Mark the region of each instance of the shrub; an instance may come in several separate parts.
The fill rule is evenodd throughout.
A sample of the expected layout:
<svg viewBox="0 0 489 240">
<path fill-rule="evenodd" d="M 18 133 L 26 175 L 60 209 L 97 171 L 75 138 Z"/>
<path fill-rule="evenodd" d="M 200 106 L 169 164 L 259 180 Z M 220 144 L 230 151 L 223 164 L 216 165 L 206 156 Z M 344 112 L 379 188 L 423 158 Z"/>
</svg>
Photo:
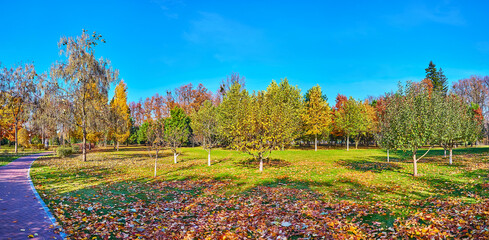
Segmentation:
<svg viewBox="0 0 489 240">
<path fill-rule="evenodd" d="M 77 153 L 80 152 L 80 146 L 78 145 L 73 145 L 72 147 L 72 151 L 73 153 Z"/>
<path fill-rule="evenodd" d="M 33 144 L 32 147 L 34 149 L 41 150 L 45 150 L 45 148 L 44 144 L 40 143 L 41 144 Z"/>
<path fill-rule="evenodd" d="M 65 157 L 69 156 L 73 153 L 73 149 L 69 147 L 58 147 L 56 150 L 56 152 L 57 156 L 61 157 Z"/>
</svg>

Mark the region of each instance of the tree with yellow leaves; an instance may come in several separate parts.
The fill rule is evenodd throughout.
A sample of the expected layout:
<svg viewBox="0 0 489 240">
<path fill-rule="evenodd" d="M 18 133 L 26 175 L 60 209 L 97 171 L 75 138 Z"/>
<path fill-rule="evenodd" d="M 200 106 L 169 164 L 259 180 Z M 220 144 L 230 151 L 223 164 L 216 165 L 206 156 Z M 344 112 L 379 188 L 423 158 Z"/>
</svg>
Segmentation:
<svg viewBox="0 0 489 240">
<path fill-rule="evenodd" d="M 315 139 L 315 151 L 317 151 L 318 136 L 329 132 L 332 121 L 331 118 L 331 111 L 329 106 L 326 100 L 324 95 L 322 94 L 321 87 L 318 85 L 311 88 L 306 94 L 306 106 L 304 111 L 302 114 L 302 119 L 304 123 L 305 131 L 306 135 L 314 135 Z"/>
<path fill-rule="evenodd" d="M 127 103 L 127 85 L 122 81 L 115 87 L 115 94 L 111 102 L 111 110 L 113 114 L 113 131 L 114 137 L 117 143 L 117 150 L 119 150 L 119 144 L 126 141 L 130 135 L 130 129 L 131 125 L 129 107 Z"/>
<path fill-rule="evenodd" d="M 28 131 L 24 128 L 21 128 L 18 132 L 18 140 L 19 144 L 23 146 L 24 147 L 29 147 L 29 135 Z"/>
</svg>

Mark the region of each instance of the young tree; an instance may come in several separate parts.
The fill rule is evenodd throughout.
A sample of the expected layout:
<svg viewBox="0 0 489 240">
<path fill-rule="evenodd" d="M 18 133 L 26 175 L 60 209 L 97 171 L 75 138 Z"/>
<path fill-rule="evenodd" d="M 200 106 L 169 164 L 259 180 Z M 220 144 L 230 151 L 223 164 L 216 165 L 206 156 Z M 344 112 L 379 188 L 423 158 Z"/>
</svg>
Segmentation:
<svg viewBox="0 0 489 240">
<path fill-rule="evenodd" d="M 208 155 L 208 166 L 211 166 L 211 149 L 219 144 L 220 140 L 217 117 L 218 113 L 218 109 L 213 105 L 211 101 L 207 100 L 202 105 L 198 112 L 194 110 L 190 116 L 191 121 L 190 125 L 194 135 L 195 140 L 201 144 L 203 148 L 207 151 Z"/>
<path fill-rule="evenodd" d="M 128 138 L 130 134 L 131 121 L 130 120 L 129 107 L 127 104 L 127 87 L 124 81 L 120 81 L 118 85 L 116 86 L 115 90 L 115 94 L 113 99 L 111 102 L 111 108 L 113 112 L 114 116 L 114 122 L 113 129 L 115 137 L 117 144 L 117 152 L 119 149 L 119 145 L 121 142 L 125 142 Z"/>
<path fill-rule="evenodd" d="M 441 94 L 429 94 L 427 87 L 423 84 L 419 84 L 408 82 L 404 88 L 401 84 L 396 94 L 390 100 L 390 104 L 387 105 L 385 114 L 388 116 L 389 121 L 388 123 L 389 127 L 385 129 L 381 136 L 388 138 L 386 141 L 392 144 L 393 148 L 411 151 L 413 162 L 413 175 L 417 177 L 417 162 L 425 156 L 431 149 L 438 139 L 441 126 L 441 114 L 442 110 L 441 98 Z M 431 147 L 421 156 L 417 158 L 417 153 L 420 148 L 427 145 Z"/>
<path fill-rule="evenodd" d="M 442 120 L 439 135 L 439 140 L 444 149 L 449 149 L 449 164 L 452 164 L 452 151 L 456 143 L 468 141 L 475 139 L 480 135 L 480 125 L 472 115 L 470 110 L 460 97 L 453 94 L 450 94 L 444 98 L 441 115 Z"/>
<path fill-rule="evenodd" d="M 376 106 L 376 112 L 378 120 L 377 124 L 378 130 L 375 135 L 375 138 L 381 148 L 385 149 L 387 153 L 387 162 L 390 162 L 389 150 L 395 149 L 397 143 L 395 143 L 397 134 L 392 132 L 398 130 L 391 124 L 395 124 L 399 120 L 394 119 L 400 116 L 396 111 L 401 108 L 398 106 L 392 106 L 393 104 L 397 104 L 401 103 L 392 98 L 400 97 L 397 95 L 386 94 L 386 96 L 378 100 Z M 390 110 L 389 114 L 386 114 L 386 109 L 389 108 Z"/>
<path fill-rule="evenodd" d="M 59 54 L 63 54 L 67 57 L 67 61 L 63 63 L 58 63 L 52 67 L 52 77 L 56 79 L 63 79 L 65 90 L 73 104 L 74 115 L 81 119 L 75 123 L 81 128 L 82 132 L 83 146 L 82 144 L 83 161 L 86 161 L 86 152 L 87 128 L 93 123 L 92 119 L 99 119 L 103 118 L 100 108 L 100 99 L 107 99 L 110 85 L 118 80 L 118 71 L 111 68 L 108 60 L 102 58 L 96 60 L 94 48 L 100 42 L 106 42 L 101 38 L 102 36 L 95 33 L 95 31 L 91 37 L 84 29 L 82 35 L 76 38 L 70 37 L 62 37 L 58 43 L 58 45 L 61 49 Z M 107 100 L 104 104 L 107 105 Z"/>
<path fill-rule="evenodd" d="M 29 147 L 30 144 L 29 143 L 30 139 L 28 131 L 24 128 L 21 128 L 18 132 L 18 142 L 21 146 L 25 147 Z"/>
<path fill-rule="evenodd" d="M 149 145 L 149 150 L 150 156 L 151 158 L 151 151 L 154 150 L 155 152 L 154 172 L 154 176 L 156 179 L 157 167 L 157 162 L 159 154 L 159 151 L 163 148 L 164 144 L 164 120 L 162 119 L 158 119 L 158 120 L 150 122 L 147 126 L 146 131 L 147 141 Z"/>
<path fill-rule="evenodd" d="M 366 132 L 370 122 L 364 105 L 361 101 L 357 101 L 351 97 L 345 102 L 344 101 L 342 108 L 335 112 L 335 123 L 338 128 L 343 132 L 344 132 L 347 138 L 347 152 L 349 149 L 349 141 L 350 137 L 355 137 L 355 142 L 356 148 L 357 148 L 360 137 Z"/>
<path fill-rule="evenodd" d="M 178 153 L 178 149 L 183 143 L 187 142 L 189 137 L 190 131 L 189 127 L 190 119 L 185 113 L 182 108 L 176 107 L 170 111 L 170 117 L 165 119 L 164 124 L 164 140 L 169 146 L 174 156 L 174 163 L 177 164 L 177 158 L 180 153 Z"/>
<path fill-rule="evenodd" d="M 272 151 L 290 143 L 294 137 L 294 132 L 298 135 L 300 127 L 300 120 L 299 115 L 302 104 L 302 97 L 298 88 L 290 86 L 285 78 L 279 85 L 273 81 L 265 91 L 254 92 L 252 96 L 238 84 L 234 84 L 224 97 L 223 101 L 220 106 L 219 119 L 222 133 L 230 143 L 232 148 L 245 152 L 251 155 L 256 159 L 260 161 L 260 171 L 263 171 L 263 160 L 267 158 Z"/>
<path fill-rule="evenodd" d="M 311 88 L 306 94 L 305 99 L 306 99 L 304 112 L 302 114 L 302 118 L 306 132 L 305 133 L 309 135 L 314 135 L 315 143 L 315 151 L 317 151 L 317 142 L 318 136 L 329 132 L 332 123 L 331 116 L 331 111 L 329 105 L 328 105 L 326 96 L 322 94 L 321 87 L 318 85 Z"/>
<path fill-rule="evenodd" d="M 3 75 L 0 79 L 1 80 L 0 84 L 2 87 L 2 96 L 4 104 L 4 113 L 9 114 L 8 118 L 13 121 L 15 148 L 15 153 L 18 153 L 18 130 L 21 128 L 20 123 L 27 121 L 32 111 L 37 95 L 38 83 L 42 82 L 36 72 L 32 64 L 26 64 L 26 65 L 8 69 L 7 68 L 3 68 L 1 75 Z"/>
</svg>

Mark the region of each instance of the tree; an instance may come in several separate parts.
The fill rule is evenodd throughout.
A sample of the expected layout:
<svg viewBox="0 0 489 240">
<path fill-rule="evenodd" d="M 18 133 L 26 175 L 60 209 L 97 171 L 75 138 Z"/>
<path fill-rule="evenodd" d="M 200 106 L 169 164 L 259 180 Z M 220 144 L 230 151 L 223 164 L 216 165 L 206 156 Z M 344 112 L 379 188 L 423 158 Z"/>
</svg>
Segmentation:
<svg viewBox="0 0 489 240">
<path fill-rule="evenodd" d="M 37 95 L 38 83 L 41 82 L 40 77 L 36 72 L 33 64 L 26 64 L 23 66 L 18 66 L 10 69 L 4 68 L 1 73 L 0 84 L 3 94 L 2 93 L 3 109 L 3 113 L 9 114 L 8 118 L 13 121 L 13 125 L 15 146 L 15 153 L 18 153 L 18 131 L 21 127 L 21 123 L 27 121 L 32 111 Z"/>
<path fill-rule="evenodd" d="M 127 104 L 127 87 L 124 81 L 120 81 L 118 85 L 116 86 L 113 101 L 111 101 L 111 108 L 114 114 L 114 133 L 117 144 L 117 152 L 119 149 L 119 143 L 124 142 L 127 140 L 130 134 L 131 122 L 130 120 L 129 107 Z"/>
<path fill-rule="evenodd" d="M 449 164 L 452 164 L 452 150 L 457 143 L 468 141 L 475 139 L 477 140 L 480 135 L 481 130 L 480 125 L 482 124 L 478 122 L 465 102 L 459 97 L 453 94 L 450 94 L 444 98 L 441 115 L 441 119 L 443 119 L 440 123 L 441 125 L 439 135 L 439 139 L 440 143 L 444 148 L 449 150 Z"/>
<path fill-rule="evenodd" d="M 137 132 L 137 140 L 138 144 L 145 143 L 147 143 L 147 134 L 150 123 L 151 122 L 146 121 L 140 126 Z"/>
<path fill-rule="evenodd" d="M 81 128 L 82 134 L 83 145 L 82 145 L 83 161 L 86 161 L 86 152 L 87 128 L 95 123 L 94 120 L 102 118 L 101 105 L 100 107 L 101 99 L 107 99 L 110 85 L 118 80 L 118 71 L 112 69 L 108 60 L 102 58 L 96 60 L 94 48 L 100 42 L 105 43 L 105 40 L 101 39 L 102 36 L 95 33 L 91 36 L 87 34 L 84 29 L 82 35 L 75 38 L 71 37 L 62 37 L 57 45 L 61 48 L 60 54 L 64 54 L 67 58 L 66 62 L 55 64 L 52 69 L 52 77 L 56 79 L 63 79 L 66 93 L 69 95 L 69 99 L 73 101 L 73 113 L 81 120 L 76 122 L 77 126 Z M 107 105 L 107 100 L 104 104 Z"/>
<path fill-rule="evenodd" d="M 484 116 L 487 116 L 488 103 L 489 99 L 489 86 L 487 85 L 485 79 L 488 77 L 476 76 L 474 75 L 469 78 L 459 80 L 458 82 L 454 83 L 452 89 L 454 93 L 462 98 L 468 104 L 474 103 L 478 105 L 481 109 Z"/>
<path fill-rule="evenodd" d="M 400 110 L 400 106 L 392 106 L 392 104 L 398 104 L 401 102 L 394 99 L 392 99 L 400 96 L 390 94 L 386 94 L 386 96 L 378 100 L 376 106 L 376 112 L 378 120 L 377 124 L 378 130 L 375 135 L 375 138 L 380 147 L 386 150 L 387 154 L 387 162 L 390 162 L 389 151 L 393 149 L 397 146 L 396 139 L 397 134 L 392 131 L 400 130 L 395 128 L 393 124 L 397 122 L 396 118 L 400 116 L 396 110 Z M 385 113 L 388 107 L 390 110 L 389 114 Z"/>
<path fill-rule="evenodd" d="M 389 147 L 411 152 L 413 161 L 413 175 L 417 177 L 417 162 L 421 159 L 428 153 L 439 138 L 439 134 L 441 126 L 440 122 L 442 122 L 441 117 L 442 107 L 441 94 L 429 94 L 426 84 L 407 82 L 405 86 L 399 85 L 399 90 L 390 98 L 389 103 L 386 107 L 386 117 L 381 120 L 389 119 L 382 124 L 388 125 L 388 128 L 384 128 L 382 132 L 381 138 L 389 138 L 380 140 L 390 143 Z M 417 157 L 417 153 L 420 148 L 427 145 L 430 147 L 422 156 Z"/>
<path fill-rule="evenodd" d="M 211 101 L 207 100 L 203 104 L 198 112 L 194 110 L 190 116 L 190 125 L 192 130 L 195 137 L 195 140 L 201 144 L 203 148 L 207 151 L 208 155 L 208 166 L 211 166 L 211 149 L 217 145 L 220 141 L 218 121 L 217 122 L 218 109 L 213 105 Z"/>
<path fill-rule="evenodd" d="M 437 84 L 437 88 L 434 90 L 437 90 L 445 94 L 445 96 L 448 92 L 448 80 L 446 76 L 445 77 L 444 72 L 441 67 L 438 72 L 438 74 L 439 84 Z"/>
<path fill-rule="evenodd" d="M 448 89 L 447 84 L 447 80 L 441 69 L 440 68 L 441 72 L 438 72 L 435 64 L 431 61 L 430 62 L 428 68 L 425 69 L 426 74 L 426 78 L 430 80 L 432 84 L 434 92 L 435 91 L 442 92 L 446 94 Z"/>
<path fill-rule="evenodd" d="M 164 120 L 162 119 L 158 119 L 158 120 L 150 122 L 147 126 L 146 131 L 147 141 L 149 145 L 149 150 L 150 156 L 151 158 L 151 151 L 154 150 L 155 152 L 154 173 L 154 177 L 156 177 L 157 169 L 157 162 L 159 154 L 159 151 L 163 148 L 164 144 Z"/>
<path fill-rule="evenodd" d="M 24 128 L 21 128 L 18 132 L 18 143 L 24 147 L 29 147 L 29 140 L 30 140 L 28 131 Z"/>
<path fill-rule="evenodd" d="M 325 101 L 327 100 L 326 96 L 322 94 L 321 87 L 318 85 L 311 88 L 306 94 L 305 99 L 306 99 L 304 112 L 302 114 L 302 118 L 306 132 L 305 133 L 309 135 L 314 135 L 315 143 L 315 151 L 317 151 L 317 142 L 318 136 L 329 132 L 332 123 L 331 116 L 331 111 L 327 102 Z"/>
<path fill-rule="evenodd" d="M 263 171 L 263 160 L 268 158 L 271 152 L 289 143 L 299 133 L 300 125 L 300 111 L 302 104 L 302 97 L 298 88 L 290 86 L 285 78 L 279 85 L 274 81 L 269 85 L 266 91 L 255 92 L 251 95 L 237 83 L 231 86 L 231 89 L 226 94 L 220 106 L 219 119 L 222 134 L 230 144 L 232 148 L 245 152 L 253 156 L 255 159 L 260 161 L 260 171 Z"/>
<path fill-rule="evenodd" d="M 239 73 L 235 72 L 232 72 L 231 74 L 226 77 L 226 80 L 222 79 L 219 89 L 216 94 L 217 94 L 216 99 L 216 104 L 219 105 L 222 101 L 225 94 L 230 91 L 232 85 L 236 84 L 240 84 L 241 88 L 245 88 L 245 77 L 243 76 L 241 77 Z"/>
<path fill-rule="evenodd" d="M 190 131 L 189 126 L 190 122 L 190 118 L 186 115 L 182 108 L 176 107 L 170 111 L 170 117 L 165 119 L 164 124 L 164 140 L 169 146 L 174 156 L 174 163 L 177 164 L 177 158 L 180 153 L 178 153 L 178 149 L 183 143 L 187 142 L 189 137 Z"/>
<path fill-rule="evenodd" d="M 335 112 L 335 123 L 339 130 L 341 130 L 346 135 L 347 139 L 347 152 L 349 149 L 349 141 L 350 137 L 355 137 L 355 143 L 357 149 L 359 140 L 362 134 L 366 132 L 368 127 L 370 123 L 365 107 L 361 101 L 358 101 L 350 97 L 343 105 L 339 110 Z"/>
</svg>

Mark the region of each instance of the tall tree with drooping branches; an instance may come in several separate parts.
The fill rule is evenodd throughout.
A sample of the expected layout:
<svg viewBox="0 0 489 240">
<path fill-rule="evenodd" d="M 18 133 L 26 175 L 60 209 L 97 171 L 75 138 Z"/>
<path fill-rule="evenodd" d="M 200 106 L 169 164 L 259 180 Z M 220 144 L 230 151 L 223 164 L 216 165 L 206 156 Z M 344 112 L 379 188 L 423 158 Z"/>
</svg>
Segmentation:
<svg viewBox="0 0 489 240">
<path fill-rule="evenodd" d="M 110 66 L 110 61 L 104 58 L 96 59 L 95 52 L 95 47 L 100 43 L 106 43 L 102 36 L 94 32 L 91 36 L 84 29 L 82 35 L 77 37 L 62 37 L 58 43 L 60 50 L 60 54 L 65 55 L 67 59 L 65 62 L 58 62 L 52 67 L 51 74 L 53 78 L 63 80 L 61 85 L 73 103 L 73 110 L 75 114 L 80 120 L 76 122 L 77 126 L 81 128 L 82 134 L 83 145 L 82 145 L 83 161 L 86 161 L 86 147 L 88 128 L 95 123 L 96 119 L 102 119 L 101 114 L 107 110 L 101 111 L 101 107 L 109 107 L 100 105 L 102 99 L 108 99 L 108 90 L 111 84 L 119 80 L 118 77 L 119 73 Z M 107 105 L 107 100 L 104 104 Z"/>
<path fill-rule="evenodd" d="M 26 122 L 29 118 L 35 105 L 35 102 L 38 97 L 38 93 L 37 89 L 39 89 L 42 82 L 41 76 L 37 74 L 32 64 L 24 64 L 26 65 L 9 68 L 3 68 L 1 74 L 0 83 L 2 90 L 3 113 L 9 115 L 5 117 L 13 121 L 13 125 L 15 146 L 15 153 L 18 154 L 18 131 L 21 127 L 21 122 Z"/>
</svg>

